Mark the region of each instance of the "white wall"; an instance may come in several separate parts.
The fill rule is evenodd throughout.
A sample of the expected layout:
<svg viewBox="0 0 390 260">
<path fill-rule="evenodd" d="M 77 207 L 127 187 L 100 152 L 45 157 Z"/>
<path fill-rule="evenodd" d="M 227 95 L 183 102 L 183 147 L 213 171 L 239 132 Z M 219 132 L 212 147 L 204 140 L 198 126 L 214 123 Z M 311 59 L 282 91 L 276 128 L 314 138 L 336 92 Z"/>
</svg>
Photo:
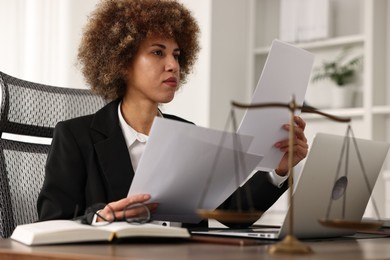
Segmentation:
<svg viewBox="0 0 390 260">
<path fill-rule="evenodd" d="M 212 20 L 211 59 L 211 74 L 210 78 L 211 82 L 210 93 L 210 127 L 218 129 L 223 129 L 226 123 L 231 107 L 231 101 L 248 102 L 252 94 L 250 90 L 255 87 L 248 87 L 249 82 L 248 73 L 248 63 L 249 31 L 250 33 L 248 16 L 249 12 L 249 1 L 237 0 L 212 0 Z M 237 120 L 243 114 L 243 110 L 237 112 Z"/>
<path fill-rule="evenodd" d="M 0 42 L 0 70 L 7 74 L 27 80 L 41 83 L 64 87 L 83 88 L 87 87 L 80 72 L 76 66 L 76 55 L 83 27 L 90 12 L 99 0 L 0 0 L 0 31 L 2 35 Z M 201 126 L 209 126 L 210 67 L 211 21 L 211 0 L 194 1 L 190 0 L 181 1 L 192 10 L 201 27 L 201 36 L 200 43 L 202 48 L 193 75 L 189 78 L 188 82 L 178 93 L 174 101 L 170 104 L 163 106 L 163 110 L 168 113 L 172 113 L 183 117 Z"/>
<path fill-rule="evenodd" d="M 5 37 L 2 37 L 0 44 L 0 70 L 8 74 L 28 80 L 57 86 L 81 88 L 85 87 L 81 74 L 75 67 L 77 48 L 81 33 L 82 27 L 85 22 L 87 13 L 92 9 L 97 0 L 85 0 L 81 1 L 73 0 L 36 0 L 32 1 L 28 0 L 0 0 L 0 30 Z"/>
</svg>

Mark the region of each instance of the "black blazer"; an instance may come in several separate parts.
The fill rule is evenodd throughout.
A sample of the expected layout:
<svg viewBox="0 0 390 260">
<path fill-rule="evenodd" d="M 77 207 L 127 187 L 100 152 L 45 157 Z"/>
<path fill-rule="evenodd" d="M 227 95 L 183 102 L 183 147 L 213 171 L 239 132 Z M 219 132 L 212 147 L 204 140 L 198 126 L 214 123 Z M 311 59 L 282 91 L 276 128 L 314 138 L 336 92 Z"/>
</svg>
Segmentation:
<svg viewBox="0 0 390 260">
<path fill-rule="evenodd" d="M 119 124 L 118 111 L 119 99 L 110 103 L 94 114 L 73 119 L 58 123 L 55 129 L 51 147 L 47 158 L 45 178 L 43 186 L 38 198 L 37 204 L 39 220 L 60 219 L 69 219 L 84 214 L 85 208 L 93 204 L 101 202 L 112 202 L 126 197 L 134 176 L 131 161 L 123 134 Z M 254 203 L 256 208 L 264 211 L 269 208 L 286 189 L 287 185 L 277 188 L 268 181 L 267 174 L 260 172 L 252 177 L 246 185 L 250 185 Z M 225 209 L 235 209 L 238 191 L 237 191 L 220 206 Z M 163 117 L 190 123 L 184 119 L 165 113 Z M 247 200 L 242 200 L 243 208 L 248 207 Z"/>
</svg>

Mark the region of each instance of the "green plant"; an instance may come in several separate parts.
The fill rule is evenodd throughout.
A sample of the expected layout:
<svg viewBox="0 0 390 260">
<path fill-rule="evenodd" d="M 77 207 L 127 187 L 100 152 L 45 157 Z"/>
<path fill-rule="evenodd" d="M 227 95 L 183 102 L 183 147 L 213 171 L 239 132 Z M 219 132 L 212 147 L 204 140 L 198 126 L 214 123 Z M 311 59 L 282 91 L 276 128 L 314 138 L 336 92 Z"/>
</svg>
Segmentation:
<svg viewBox="0 0 390 260">
<path fill-rule="evenodd" d="M 322 65 L 314 68 L 313 73 L 312 82 L 314 82 L 325 79 L 329 79 L 337 84 L 336 85 L 341 87 L 354 80 L 356 70 L 358 69 L 363 59 L 362 55 L 351 57 L 348 56 L 350 49 L 349 47 L 343 49 L 341 53 L 332 61 L 323 61 Z"/>
</svg>

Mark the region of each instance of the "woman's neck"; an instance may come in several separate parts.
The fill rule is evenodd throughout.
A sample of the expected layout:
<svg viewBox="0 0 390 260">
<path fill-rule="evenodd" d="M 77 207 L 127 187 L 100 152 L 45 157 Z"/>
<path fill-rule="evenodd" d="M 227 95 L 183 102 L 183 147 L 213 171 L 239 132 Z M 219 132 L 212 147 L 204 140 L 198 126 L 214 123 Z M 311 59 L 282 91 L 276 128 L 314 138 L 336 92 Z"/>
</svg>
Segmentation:
<svg viewBox="0 0 390 260">
<path fill-rule="evenodd" d="M 121 112 L 127 124 L 131 126 L 135 130 L 140 133 L 147 135 L 149 135 L 150 130 L 154 119 L 158 114 L 158 104 L 154 104 L 149 102 L 143 102 L 137 101 L 139 102 L 130 101 L 125 98 L 123 98 L 121 105 Z"/>
</svg>

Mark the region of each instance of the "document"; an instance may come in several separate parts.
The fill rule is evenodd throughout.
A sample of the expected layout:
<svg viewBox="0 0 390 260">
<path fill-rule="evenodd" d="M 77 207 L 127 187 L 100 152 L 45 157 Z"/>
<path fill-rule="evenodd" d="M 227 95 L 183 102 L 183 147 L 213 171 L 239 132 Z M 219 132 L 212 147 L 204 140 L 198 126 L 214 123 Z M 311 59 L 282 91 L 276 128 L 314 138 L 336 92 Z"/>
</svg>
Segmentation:
<svg viewBox="0 0 390 260">
<path fill-rule="evenodd" d="M 246 152 L 254 137 L 205 128 L 182 122 L 156 117 L 153 123 L 147 145 L 139 163 L 128 196 L 143 193 L 151 194 L 151 202 L 158 202 L 159 206 L 153 214 L 153 220 L 160 220 L 191 223 L 197 223 L 202 219 L 195 213 L 198 208 L 213 210 L 229 197 L 249 175 L 260 161 L 263 156 L 251 154 Z M 236 136 L 238 141 L 234 142 Z"/>
<path fill-rule="evenodd" d="M 304 50 L 278 40 L 274 40 L 269 53 L 263 70 L 252 98 L 251 104 L 276 102 L 289 103 L 295 96 L 295 102 L 299 105 L 303 105 L 304 98 L 309 80 L 314 58 L 313 54 Z M 278 141 L 288 138 L 288 132 L 282 129 L 282 125 L 290 122 L 290 111 L 286 108 L 264 108 L 260 109 L 248 109 L 245 113 L 237 132 L 241 134 L 255 137 L 250 145 L 248 152 L 255 154 L 260 154 L 264 156 L 256 169 L 267 171 L 275 169 L 284 154 L 273 146 Z M 298 110 L 296 114 L 300 114 Z"/>
</svg>

